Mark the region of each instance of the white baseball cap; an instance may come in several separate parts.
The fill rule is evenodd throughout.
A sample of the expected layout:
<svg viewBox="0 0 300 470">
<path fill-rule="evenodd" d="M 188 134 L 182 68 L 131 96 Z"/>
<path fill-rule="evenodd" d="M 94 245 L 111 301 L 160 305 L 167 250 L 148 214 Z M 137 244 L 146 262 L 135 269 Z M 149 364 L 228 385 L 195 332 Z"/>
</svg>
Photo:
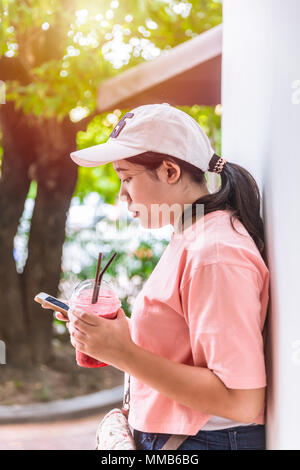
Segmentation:
<svg viewBox="0 0 300 470">
<path fill-rule="evenodd" d="M 211 145 L 210 140 L 201 127 L 191 116 L 168 103 L 148 104 L 137 107 L 126 113 L 116 125 L 106 142 L 80 150 L 72 152 L 70 156 L 76 164 L 86 167 L 93 167 L 134 156 L 147 151 L 151 151 L 165 154 L 179 158 L 199 168 L 204 172 L 209 171 L 210 161 L 215 152 Z"/>
</svg>

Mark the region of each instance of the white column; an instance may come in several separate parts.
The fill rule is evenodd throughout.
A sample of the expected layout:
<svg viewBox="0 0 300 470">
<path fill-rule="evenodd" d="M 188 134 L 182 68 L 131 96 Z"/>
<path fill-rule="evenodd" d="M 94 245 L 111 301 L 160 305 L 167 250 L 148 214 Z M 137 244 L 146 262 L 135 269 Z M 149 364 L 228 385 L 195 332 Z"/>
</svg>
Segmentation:
<svg viewBox="0 0 300 470">
<path fill-rule="evenodd" d="M 230 161 L 237 163 L 249 170 L 259 184 L 263 200 L 263 216 L 265 227 L 268 258 L 271 279 L 267 358 L 268 391 L 267 398 L 267 449 L 300 449 L 300 299 L 300 151 L 300 0 L 223 0 L 224 23 L 223 28 L 222 83 L 222 156 Z"/>
</svg>

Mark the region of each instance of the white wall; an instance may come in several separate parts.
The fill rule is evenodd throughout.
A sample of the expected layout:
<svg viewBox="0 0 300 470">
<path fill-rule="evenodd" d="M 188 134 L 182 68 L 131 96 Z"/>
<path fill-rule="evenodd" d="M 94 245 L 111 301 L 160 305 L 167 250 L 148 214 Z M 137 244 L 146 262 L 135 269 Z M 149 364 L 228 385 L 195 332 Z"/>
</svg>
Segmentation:
<svg viewBox="0 0 300 470">
<path fill-rule="evenodd" d="M 222 155 L 228 160 L 242 165 L 252 173 L 259 185 L 263 199 L 263 213 L 267 242 L 268 263 L 271 277 L 269 320 L 267 350 L 268 393 L 267 398 L 267 449 L 300 449 L 300 275 L 300 63 L 300 0 L 223 0 L 222 109 Z"/>
</svg>

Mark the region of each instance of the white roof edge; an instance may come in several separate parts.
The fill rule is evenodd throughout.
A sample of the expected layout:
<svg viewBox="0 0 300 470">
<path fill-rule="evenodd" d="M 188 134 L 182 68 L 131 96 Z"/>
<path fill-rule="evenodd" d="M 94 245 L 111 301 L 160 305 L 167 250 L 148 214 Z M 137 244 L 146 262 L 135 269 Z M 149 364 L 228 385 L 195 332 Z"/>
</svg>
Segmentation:
<svg viewBox="0 0 300 470">
<path fill-rule="evenodd" d="M 157 58 L 149 61 L 146 61 L 125 71 L 114 77 L 104 81 L 99 86 L 97 92 L 97 110 L 100 111 L 111 108 L 114 104 L 143 91 L 187 70 L 192 68 L 217 56 L 222 53 L 222 23 L 203 33 L 196 37 L 176 46 Z"/>
</svg>

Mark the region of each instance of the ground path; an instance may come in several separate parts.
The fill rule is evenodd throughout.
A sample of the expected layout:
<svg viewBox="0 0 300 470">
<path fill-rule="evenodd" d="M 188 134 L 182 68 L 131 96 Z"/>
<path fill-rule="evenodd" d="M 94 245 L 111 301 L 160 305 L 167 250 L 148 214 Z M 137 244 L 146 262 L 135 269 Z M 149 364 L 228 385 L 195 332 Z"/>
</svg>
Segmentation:
<svg viewBox="0 0 300 470">
<path fill-rule="evenodd" d="M 0 450 L 91 450 L 95 449 L 95 435 L 99 421 L 101 420 L 105 413 L 100 413 L 88 417 L 55 422 L 45 423 L 8 424 L 0 425 Z"/>
</svg>

